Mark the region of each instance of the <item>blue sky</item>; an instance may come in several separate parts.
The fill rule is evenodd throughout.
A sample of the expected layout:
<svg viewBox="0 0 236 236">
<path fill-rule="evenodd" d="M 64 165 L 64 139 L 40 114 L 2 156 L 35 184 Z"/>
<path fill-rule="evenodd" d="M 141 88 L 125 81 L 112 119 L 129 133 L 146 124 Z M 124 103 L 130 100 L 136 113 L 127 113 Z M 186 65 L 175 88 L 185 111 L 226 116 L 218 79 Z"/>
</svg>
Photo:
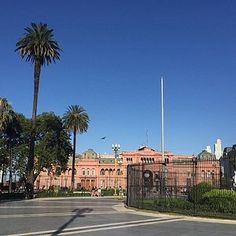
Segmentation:
<svg viewBox="0 0 236 236">
<path fill-rule="evenodd" d="M 221 138 L 223 146 L 232 146 L 236 141 L 236 37 L 236 2 L 232 0 L 200 0 L 196 1 L 182 0 L 137 0 L 45 1 L 17 1 L 9 0 L 1 3 L 0 14 L 0 25 L 1 29 L 0 40 L 0 96 L 8 99 L 16 111 L 31 117 L 33 90 L 33 65 L 22 60 L 14 51 L 16 41 L 23 35 L 25 27 L 29 26 L 31 22 L 46 22 L 54 31 L 55 37 L 63 50 L 60 61 L 48 67 L 43 67 L 41 76 L 38 112 L 52 111 L 59 115 L 63 115 L 69 105 L 76 104 L 83 106 L 89 114 L 91 120 L 88 132 L 78 136 L 77 152 L 82 152 L 91 147 L 98 153 L 112 153 L 111 145 L 118 142 L 123 150 L 136 149 L 144 143 L 160 151 L 160 75 L 165 77 L 165 144 L 167 150 L 180 154 L 197 154 L 207 145 L 212 145 L 217 138 Z M 105 141 L 100 138 L 106 136 Z"/>
</svg>

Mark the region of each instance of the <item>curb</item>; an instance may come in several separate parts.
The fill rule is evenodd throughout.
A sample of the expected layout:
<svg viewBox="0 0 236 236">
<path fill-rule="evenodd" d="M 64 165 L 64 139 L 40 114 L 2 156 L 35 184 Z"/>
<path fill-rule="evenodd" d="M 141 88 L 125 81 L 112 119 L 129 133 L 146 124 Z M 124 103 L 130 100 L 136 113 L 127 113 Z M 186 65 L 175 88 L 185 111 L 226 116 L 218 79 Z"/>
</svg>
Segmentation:
<svg viewBox="0 0 236 236">
<path fill-rule="evenodd" d="M 129 207 L 124 204 L 120 204 L 115 206 L 114 205 L 114 209 L 124 213 L 126 212 L 128 213 L 141 215 L 155 217 L 165 217 L 173 219 L 182 217 L 181 218 L 182 220 L 189 221 L 201 222 L 214 223 L 227 224 L 231 224 L 236 225 L 236 220 L 225 219 L 209 218 L 200 217 L 194 216 L 188 216 L 177 214 L 166 214 L 155 211 L 149 210 L 145 210 Z"/>
</svg>

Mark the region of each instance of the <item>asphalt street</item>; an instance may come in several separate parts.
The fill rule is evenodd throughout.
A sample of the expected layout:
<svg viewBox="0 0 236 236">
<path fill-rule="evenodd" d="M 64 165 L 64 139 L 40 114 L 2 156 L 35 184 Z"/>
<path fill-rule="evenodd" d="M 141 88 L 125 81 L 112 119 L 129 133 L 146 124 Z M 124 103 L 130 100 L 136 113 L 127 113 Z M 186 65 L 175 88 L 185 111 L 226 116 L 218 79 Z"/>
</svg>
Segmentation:
<svg viewBox="0 0 236 236">
<path fill-rule="evenodd" d="M 9 202 L 0 202 L 0 235 L 28 236 L 49 235 L 53 236 L 58 235 L 62 235 L 111 236 L 170 236 L 175 235 L 212 236 L 221 236 L 236 235 L 236 221 L 224 220 L 219 220 L 178 216 L 173 216 L 155 213 L 150 213 L 126 209 L 121 200 L 106 198 L 69 198 L 59 199 L 56 198 L 52 199 L 38 199 Z"/>
</svg>

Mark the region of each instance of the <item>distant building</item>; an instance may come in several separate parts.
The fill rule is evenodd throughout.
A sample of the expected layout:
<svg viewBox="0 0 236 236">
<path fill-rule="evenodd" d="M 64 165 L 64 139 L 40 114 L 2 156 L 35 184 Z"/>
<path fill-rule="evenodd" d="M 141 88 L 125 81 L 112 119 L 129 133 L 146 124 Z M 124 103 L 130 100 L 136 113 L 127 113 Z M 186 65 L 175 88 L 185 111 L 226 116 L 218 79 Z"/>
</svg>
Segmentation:
<svg viewBox="0 0 236 236">
<path fill-rule="evenodd" d="M 126 178 L 124 169 L 125 167 L 120 157 L 115 164 L 115 160 L 114 155 L 103 154 L 105 155 L 97 154 L 93 149 L 89 149 L 80 155 L 77 155 L 75 161 L 75 188 L 81 188 L 85 189 L 90 190 L 94 188 L 112 188 L 120 186 L 125 187 L 126 182 Z M 67 170 L 59 176 L 48 175 L 47 172 L 41 172 L 36 181 L 36 187 L 41 188 L 48 189 L 51 185 L 71 188 L 72 161 L 72 157 L 70 157 Z"/>
<path fill-rule="evenodd" d="M 229 179 L 231 174 L 230 173 L 230 168 L 228 155 L 229 153 L 232 149 L 232 147 L 225 147 L 223 153 L 222 157 L 220 158 L 221 168 L 222 177 L 225 178 Z"/>
<path fill-rule="evenodd" d="M 222 147 L 221 140 L 219 139 L 217 139 L 215 144 L 214 145 L 214 155 L 215 155 L 217 160 L 219 160 L 222 156 Z"/>
<path fill-rule="evenodd" d="M 220 159 L 221 169 L 222 181 L 222 185 L 229 188 L 236 187 L 236 144 L 231 147 L 228 147 L 224 148 L 224 151 L 222 156 Z"/>
<path fill-rule="evenodd" d="M 198 160 L 206 160 L 204 161 L 209 160 L 216 160 L 216 159 L 215 155 L 210 152 L 209 152 L 205 150 L 202 151 L 202 152 L 197 155 Z"/>
<path fill-rule="evenodd" d="M 205 149 L 208 153 L 212 153 L 211 150 L 211 146 L 209 145 L 205 147 L 207 148 Z"/>
</svg>

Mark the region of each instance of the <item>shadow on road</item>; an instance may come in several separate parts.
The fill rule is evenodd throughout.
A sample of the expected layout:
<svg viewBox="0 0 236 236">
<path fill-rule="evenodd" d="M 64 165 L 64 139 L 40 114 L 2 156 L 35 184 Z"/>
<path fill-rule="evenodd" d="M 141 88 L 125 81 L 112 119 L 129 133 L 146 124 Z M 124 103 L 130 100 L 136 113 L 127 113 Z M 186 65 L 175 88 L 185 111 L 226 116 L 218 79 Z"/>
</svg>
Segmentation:
<svg viewBox="0 0 236 236">
<path fill-rule="evenodd" d="M 76 212 L 76 214 L 64 224 L 53 233 L 52 236 L 54 236 L 58 235 L 63 232 L 63 230 L 69 226 L 76 218 L 81 217 L 86 217 L 82 214 L 87 213 L 88 213 L 92 211 L 92 209 L 90 208 L 84 208 L 80 209 L 76 209 L 71 212 Z"/>
</svg>

